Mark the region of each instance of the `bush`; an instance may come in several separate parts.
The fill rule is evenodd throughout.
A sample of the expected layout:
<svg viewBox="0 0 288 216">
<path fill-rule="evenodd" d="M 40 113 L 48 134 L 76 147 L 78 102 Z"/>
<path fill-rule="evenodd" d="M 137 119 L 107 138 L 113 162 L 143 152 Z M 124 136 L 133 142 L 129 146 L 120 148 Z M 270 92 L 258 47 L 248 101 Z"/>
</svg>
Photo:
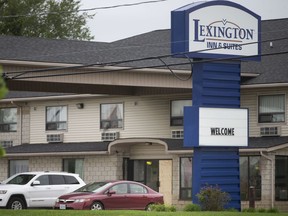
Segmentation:
<svg viewBox="0 0 288 216">
<path fill-rule="evenodd" d="M 267 210 L 267 213 L 279 213 L 279 210 L 276 208 L 271 208 Z"/>
<path fill-rule="evenodd" d="M 246 208 L 241 211 L 243 212 L 256 212 L 255 208 Z"/>
<path fill-rule="evenodd" d="M 230 195 L 228 193 L 224 192 L 217 186 L 212 186 L 206 185 L 208 186 L 203 187 L 198 194 L 195 195 L 197 196 L 202 210 L 205 211 L 220 211 L 224 210 L 224 206 L 231 200 L 230 197 Z"/>
<path fill-rule="evenodd" d="M 167 206 L 163 204 L 155 204 L 151 205 L 151 211 L 164 212 L 175 212 L 176 210 L 177 209 L 173 206 Z"/>
<path fill-rule="evenodd" d="M 258 211 L 260 213 L 265 213 L 266 211 L 266 209 L 264 208 L 259 208 Z"/>
<path fill-rule="evenodd" d="M 191 203 L 192 204 L 188 204 L 184 207 L 183 211 L 189 211 L 187 212 L 194 211 L 201 211 L 201 209 L 200 205 Z"/>
</svg>

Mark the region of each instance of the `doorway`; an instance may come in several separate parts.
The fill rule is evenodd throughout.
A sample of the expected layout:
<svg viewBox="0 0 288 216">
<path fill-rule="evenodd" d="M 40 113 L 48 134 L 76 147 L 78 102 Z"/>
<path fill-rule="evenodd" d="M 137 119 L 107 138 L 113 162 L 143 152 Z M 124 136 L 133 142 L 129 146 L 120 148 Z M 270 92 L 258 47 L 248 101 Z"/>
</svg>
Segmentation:
<svg viewBox="0 0 288 216">
<path fill-rule="evenodd" d="M 172 204 L 172 160 L 131 160 L 127 158 L 124 161 L 124 179 L 135 181 L 142 183 L 146 185 L 154 190 L 163 194 L 164 196 L 164 200 L 165 204 Z"/>
</svg>

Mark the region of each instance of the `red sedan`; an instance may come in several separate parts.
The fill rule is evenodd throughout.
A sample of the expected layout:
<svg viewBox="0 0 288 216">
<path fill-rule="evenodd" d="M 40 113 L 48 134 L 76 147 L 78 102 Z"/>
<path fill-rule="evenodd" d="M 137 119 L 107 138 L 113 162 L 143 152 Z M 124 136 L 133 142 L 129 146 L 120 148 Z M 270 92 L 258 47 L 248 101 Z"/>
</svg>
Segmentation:
<svg viewBox="0 0 288 216">
<path fill-rule="evenodd" d="M 64 195 L 60 196 L 57 200 L 55 204 L 55 209 L 59 209 L 96 210 L 102 210 L 107 209 L 111 210 L 116 209 L 123 209 L 146 210 L 150 210 L 149 207 L 152 204 L 164 204 L 163 195 L 140 183 L 131 181 L 108 181 L 104 182 L 94 182 L 86 185 L 71 193 Z"/>
</svg>

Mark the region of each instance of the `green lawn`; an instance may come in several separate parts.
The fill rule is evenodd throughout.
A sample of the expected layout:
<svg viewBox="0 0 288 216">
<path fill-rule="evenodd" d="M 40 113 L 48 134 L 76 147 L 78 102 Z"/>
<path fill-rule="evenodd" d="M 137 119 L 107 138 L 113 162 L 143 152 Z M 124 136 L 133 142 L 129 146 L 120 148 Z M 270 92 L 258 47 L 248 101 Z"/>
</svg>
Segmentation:
<svg viewBox="0 0 288 216">
<path fill-rule="evenodd" d="M 71 210 L 67 210 L 63 211 L 59 210 L 33 210 L 35 209 L 29 210 L 12 210 L 0 209 L 0 215 L 3 216 L 88 216 L 92 215 L 103 216 L 242 216 L 274 216 L 272 215 L 279 216 L 288 216 L 288 213 L 252 213 L 230 212 L 183 212 L 179 211 L 175 212 L 157 212 L 135 211 L 107 211 L 109 210 L 101 211 L 91 211 L 85 210 L 81 211 Z"/>
</svg>

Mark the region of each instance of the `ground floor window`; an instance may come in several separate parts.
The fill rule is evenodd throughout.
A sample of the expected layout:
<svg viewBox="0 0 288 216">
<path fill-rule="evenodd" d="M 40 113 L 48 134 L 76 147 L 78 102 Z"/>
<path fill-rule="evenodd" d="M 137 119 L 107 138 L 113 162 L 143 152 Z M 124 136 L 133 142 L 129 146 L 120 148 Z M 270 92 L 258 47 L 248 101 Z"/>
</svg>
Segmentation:
<svg viewBox="0 0 288 216">
<path fill-rule="evenodd" d="M 28 172 L 29 170 L 29 161 L 27 160 L 9 160 L 9 171 L 8 175 L 11 176 L 18 173 L 24 172 Z"/>
<path fill-rule="evenodd" d="M 191 200 L 192 198 L 192 158 L 190 157 L 181 157 L 180 160 L 180 199 L 185 200 Z"/>
<path fill-rule="evenodd" d="M 286 156 L 275 156 L 275 198 L 276 200 L 287 201 L 288 199 L 287 190 L 288 192 L 288 157 Z"/>
<path fill-rule="evenodd" d="M 261 200 L 261 183 L 260 162 L 260 156 L 241 156 L 240 159 L 240 184 L 241 200 L 246 201 L 244 200 L 249 200 L 249 188 L 254 187 L 255 189 L 255 199 L 257 200 Z"/>
<path fill-rule="evenodd" d="M 66 172 L 79 174 L 79 175 L 83 180 L 84 175 L 84 171 L 83 167 L 84 163 L 84 159 L 73 158 L 69 158 L 67 159 L 63 159 L 63 171 L 67 171 Z"/>
</svg>

